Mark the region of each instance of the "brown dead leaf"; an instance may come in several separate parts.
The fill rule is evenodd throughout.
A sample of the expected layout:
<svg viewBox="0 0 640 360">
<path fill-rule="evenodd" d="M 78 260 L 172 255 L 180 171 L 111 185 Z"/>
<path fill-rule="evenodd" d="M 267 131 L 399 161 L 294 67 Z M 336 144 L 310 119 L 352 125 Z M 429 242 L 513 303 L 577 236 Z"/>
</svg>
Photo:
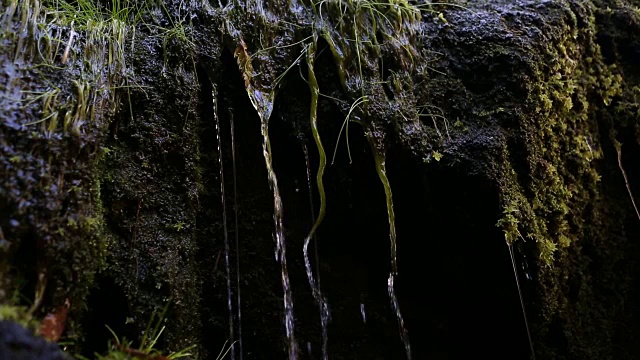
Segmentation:
<svg viewBox="0 0 640 360">
<path fill-rule="evenodd" d="M 40 325 L 40 329 L 39 329 L 41 336 L 53 342 L 57 342 L 61 337 L 66 323 L 69 307 L 70 309 L 70 300 L 66 299 L 64 304 L 60 306 L 53 311 L 45 316 Z"/>
</svg>

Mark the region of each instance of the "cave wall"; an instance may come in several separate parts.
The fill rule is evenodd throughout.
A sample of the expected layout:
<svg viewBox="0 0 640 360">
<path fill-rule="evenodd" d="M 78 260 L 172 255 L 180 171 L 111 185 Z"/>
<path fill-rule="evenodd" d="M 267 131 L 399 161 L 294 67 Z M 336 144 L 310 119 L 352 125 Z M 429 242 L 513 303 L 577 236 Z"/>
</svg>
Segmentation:
<svg viewBox="0 0 640 360">
<path fill-rule="evenodd" d="M 70 25 L 68 14 L 40 11 L 50 3 L 3 1 L 0 157 L 0 302 L 30 308 L 29 314 L 40 320 L 70 300 L 71 308 L 65 336 L 77 344 L 72 350 L 90 354 L 111 339 L 101 321 L 130 338 L 137 338 L 153 312 L 170 305 L 160 346 L 175 351 L 195 343 L 194 358 L 214 358 L 230 335 L 225 241 L 230 242 L 229 271 L 234 274 L 239 260 L 244 355 L 255 359 L 286 356 L 279 263 L 274 260 L 273 198 L 263 156 L 261 122 L 269 111 L 270 150 L 282 197 L 298 351 L 303 358 L 321 358 L 320 315 L 307 279 L 301 250 L 322 202 L 315 179 L 320 160 L 309 120 L 311 108 L 310 69 L 317 75 L 319 133 L 329 162 L 324 177 L 327 213 L 314 239 L 311 254 L 333 317 L 328 327 L 330 356 L 334 358 L 390 359 L 406 357 L 387 292 L 390 258 L 389 219 L 376 162 L 384 154 L 396 212 L 398 271 L 396 289 L 415 358 L 466 358 L 481 354 L 501 358 L 528 359 L 529 345 L 506 242 L 512 242 L 537 358 L 550 359 L 637 358 L 637 251 L 638 223 L 618 160 L 632 189 L 637 182 L 638 128 L 638 3 L 619 1 L 510 1 L 462 2 L 457 6 L 422 7 L 419 15 L 400 12 L 397 37 L 389 39 L 365 31 L 362 44 L 349 40 L 355 31 L 370 29 L 374 16 L 356 12 L 361 22 L 342 21 L 335 8 L 326 6 L 324 18 L 307 3 L 165 1 L 161 6 L 132 1 L 141 18 L 118 19 L 106 16 L 104 25 Z M 341 129 L 347 114 L 352 114 L 347 133 Z M 317 52 L 305 63 L 312 41 Z M 497 324 L 498 333 L 487 332 L 486 324 Z M 233 310 L 238 287 L 232 280 Z M 227 206 L 223 213 L 221 182 Z M 366 104 L 352 105 L 366 95 Z"/>
<path fill-rule="evenodd" d="M 460 119 L 467 133 L 453 142 L 449 155 L 469 169 L 481 164 L 490 166 L 480 172 L 494 174 L 504 213 L 500 221 L 507 238 L 518 242 L 528 256 L 536 283 L 530 291 L 532 301 L 528 308 L 534 324 L 534 342 L 540 358 L 592 358 L 601 357 L 630 358 L 637 348 L 633 339 L 635 296 L 633 292 L 637 247 L 625 238 L 637 232 L 637 220 L 618 165 L 614 142 L 626 142 L 628 160 L 636 152 L 635 107 L 625 100 L 636 84 L 626 74 L 632 69 L 623 65 L 633 51 L 618 49 L 604 41 L 618 43 L 628 34 L 611 30 L 611 24 L 601 19 L 621 15 L 631 9 L 629 4 L 595 4 L 523 2 L 502 7 L 492 5 L 478 15 L 477 27 L 465 27 L 469 18 L 449 16 L 450 29 L 446 26 L 431 37 L 444 54 L 433 60 L 447 76 L 436 74 L 430 83 L 435 104 L 448 110 L 449 119 Z M 487 152 L 471 152 L 479 147 L 492 149 L 494 161 L 477 161 Z M 613 293 L 619 302 L 606 300 Z M 611 62 L 610 57 L 616 57 L 620 63 Z M 625 168 L 634 165 L 623 160 Z"/>
</svg>

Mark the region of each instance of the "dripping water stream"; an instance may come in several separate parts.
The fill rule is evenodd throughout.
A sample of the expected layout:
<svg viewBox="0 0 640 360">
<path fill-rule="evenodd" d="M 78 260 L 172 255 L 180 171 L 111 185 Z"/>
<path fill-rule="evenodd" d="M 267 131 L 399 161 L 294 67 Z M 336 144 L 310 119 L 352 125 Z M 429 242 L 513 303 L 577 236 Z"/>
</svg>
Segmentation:
<svg viewBox="0 0 640 360">
<path fill-rule="evenodd" d="M 241 306 L 241 295 L 240 272 L 239 232 L 238 219 L 237 181 L 235 148 L 235 131 L 233 114 L 230 114 L 230 128 L 231 142 L 233 185 L 234 213 L 234 220 L 235 226 L 234 230 L 236 251 L 236 279 L 237 285 L 236 289 L 237 301 L 236 308 L 237 306 L 238 334 L 238 348 L 239 360 L 243 359 L 242 325 Z"/>
<path fill-rule="evenodd" d="M 531 335 L 525 307 L 523 295 L 521 289 L 520 283 L 517 270 L 513 248 L 513 245 L 509 242 L 507 242 L 508 247 L 509 251 L 513 270 L 518 292 L 520 302 L 526 330 L 531 353 L 531 359 L 535 360 L 535 354 Z"/>
<path fill-rule="evenodd" d="M 228 293 L 227 302 L 229 313 L 229 329 L 231 348 L 231 359 L 235 360 L 235 343 L 234 338 L 233 309 L 232 300 L 233 296 L 231 287 L 230 254 L 230 250 L 227 224 L 226 201 L 225 188 L 222 147 L 221 134 L 219 119 L 217 113 L 217 96 L 215 89 L 212 92 L 214 118 L 215 122 L 220 171 L 221 200 L 222 206 L 225 255 L 226 275 L 227 291 Z"/>
<path fill-rule="evenodd" d="M 294 333 L 294 319 L 292 295 L 288 273 L 286 259 L 286 246 L 283 225 L 283 216 L 282 201 L 277 182 L 277 178 L 273 168 L 270 142 L 268 134 L 268 119 L 261 113 L 262 123 L 261 127 L 263 138 L 263 153 L 266 163 L 269 181 L 273 192 L 274 200 L 274 217 L 275 227 L 276 249 L 275 255 L 276 259 L 281 265 L 281 278 L 284 295 L 284 304 L 285 326 L 286 334 L 288 341 L 288 347 L 289 359 L 293 360 L 297 359 L 297 348 Z"/>
<path fill-rule="evenodd" d="M 261 125 L 261 134 L 263 138 L 262 148 L 266 166 L 269 185 L 273 193 L 274 205 L 275 240 L 276 244 L 275 256 L 276 260 L 281 266 L 281 280 L 283 289 L 284 319 L 288 350 L 289 360 L 297 360 L 297 346 L 294 333 L 294 317 L 292 293 L 288 274 L 286 258 L 286 244 L 283 225 L 283 211 L 282 200 L 277 181 L 277 177 L 273 168 L 272 153 L 268 129 L 269 121 L 273 108 L 273 103 L 275 96 L 275 90 L 265 91 L 256 88 L 251 80 L 254 74 L 251 63 L 251 59 L 246 50 L 246 45 L 240 38 L 240 44 L 234 53 L 245 81 L 245 87 L 250 100 L 260 119 Z"/>
<path fill-rule="evenodd" d="M 303 150 L 305 158 L 307 179 L 310 209 L 311 218 L 311 222 L 314 223 L 316 222 L 316 218 L 313 198 L 313 194 L 311 178 L 311 172 L 309 155 L 307 145 L 303 143 Z M 319 268 L 320 270 L 319 262 L 317 241 L 314 244 L 314 252 L 316 264 L 317 282 L 320 287 L 320 275 Z M 317 240 L 318 237 L 317 234 L 312 238 Z"/>
<path fill-rule="evenodd" d="M 330 313 L 326 301 L 321 296 L 319 306 L 321 325 L 322 347 L 323 360 L 328 359 L 328 341 L 327 326 L 330 319 Z M 306 144 L 303 147 L 305 158 L 307 174 L 307 180 L 309 196 L 311 219 L 313 224 L 316 222 L 315 211 L 313 199 L 310 164 L 308 150 Z M 314 240 L 314 254 L 316 266 L 317 289 L 320 294 L 321 292 L 320 266 L 318 252 L 318 237 L 317 234 L 309 238 L 310 240 Z M 304 251 L 306 273 L 313 288 L 313 275 L 308 257 L 308 247 L 305 246 Z"/>
<path fill-rule="evenodd" d="M 307 54 L 308 74 L 308 81 L 311 94 L 310 119 L 312 132 L 319 154 L 319 165 L 316 179 L 318 190 L 320 197 L 320 208 L 318 216 L 304 242 L 303 252 L 307 277 L 311 288 L 313 296 L 319 306 L 321 323 L 322 337 L 322 355 L 324 360 L 328 359 L 327 343 L 328 345 L 327 326 L 330 319 L 330 314 L 327 302 L 322 295 L 320 284 L 320 280 L 319 265 L 317 253 L 317 237 L 315 242 L 317 282 L 314 278 L 308 255 L 308 247 L 310 242 L 314 237 L 317 229 L 324 218 L 326 210 L 326 197 L 322 180 L 326 164 L 326 155 L 320 137 L 317 124 L 317 109 L 319 93 L 319 89 L 313 66 L 316 47 L 316 42 L 314 38 L 313 43 L 309 46 Z M 305 156 L 307 164 L 307 172 L 309 183 L 309 189 L 311 189 L 308 152 L 305 147 Z M 313 213 L 313 203 L 312 206 L 312 215 Z"/>
<path fill-rule="evenodd" d="M 390 233 L 391 255 L 391 269 L 387 283 L 388 287 L 388 292 L 393 310 L 397 318 L 400 334 L 406 353 L 407 359 L 411 360 L 411 350 L 408 332 L 405 326 L 395 291 L 395 279 L 398 273 L 397 267 L 396 242 L 395 216 L 394 212 L 391 188 L 386 171 L 386 161 L 384 149 L 380 150 L 375 147 L 375 140 L 372 135 L 368 135 L 375 161 L 377 172 L 384 188 L 385 193 Z"/>
<path fill-rule="evenodd" d="M 286 258 L 286 243 L 284 234 L 283 219 L 283 206 L 275 172 L 273 166 L 272 153 L 268 131 L 268 123 L 272 108 L 272 103 L 268 103 L 264 106 L 258 106 L 254 103 L 261 120 L 261 131 L 263 138 L 263 145 L 262 145 L 270 188 L 272 189 L 274 201 L 274 215 L 276 248 L 275 253 L 275 257 L 281 266 L 281 280 L 283 289 L 284 315 L 284 321 L 287 340 L 289 360 L 296 360 L 298 351 L 294 333 L 294 317 L 292 293 L 288 274 Z M 261 93 L 255 97 L 265 100 L 266 96 Z M 263 112 L 259 109 L 263 107 Z"/>
</svg>

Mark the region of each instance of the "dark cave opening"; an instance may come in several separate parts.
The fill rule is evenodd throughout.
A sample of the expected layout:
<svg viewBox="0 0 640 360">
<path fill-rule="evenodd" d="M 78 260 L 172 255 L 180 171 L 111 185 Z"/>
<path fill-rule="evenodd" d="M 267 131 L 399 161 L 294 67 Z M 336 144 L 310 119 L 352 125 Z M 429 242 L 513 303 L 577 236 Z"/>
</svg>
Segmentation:
<svg viewBox="0 0 640 360">
<path fill-rule="evenodd" d="M 495 225 L 500 215 L 497 192 L 486 179 L 465 174 L 463 170 L 416 164 L 406 155 L 390 150 L 387 163 L 395 203 L 399 272 L 396 289 L 411 341 L 414 358 L 461 359 L 482 355 L 513 359 L 528 359 L 530 351 L 509 253 L 501 230 Z M 329 355 L 340 358 L 405 359 L 396 318 L 392 312 L 387 291 L 387 282 L 390 266 L 389 226 L 383 188 L 376 172 L 371 150 L 360 125 L 350 123 L 348 138 L 345 132 L 338 138 L 344 115 L 333 101 L 320 98 L 318 120 L 327 160 L 324 181 L 327 204 L 326 218 L 320 227 L 316 239 L 319 253 L 322 290 L 328 301 L 332 316 L 329 326 Z M 290 276 L 294 293 L 298 339 L 301 352 L 311 358 L 320 358 L 319 349 L 320 344 L 318 308 L 310 294 L 302 257 L 302 244 L 312 224 L 302 141 L 308 147 L 311 163 L 312 202 L 317 216 L 320 201 L 315 178 L 318 165 L 318 151 L 309 131 L 309 98 L 307 85 L 297 73 L 289 76 L 278 100 L 269 127 L 278 179 L 284 202 Z M 322 93 L 340 94 L 334 86 L 337 75 L 329 54 L 321 54 L 315 62 Z M 516 251 L 519 268 L 525 265 L 520 252 Z M 313 244 L 309 255 L 316 274 Z M 522 270 L 519 279 L 526 283 Z M 351 156 L 347 156 L 347 138 Z M 331 164 L 335 149 L 336 162 Z M 303 64 L 301 74 L 307 74 Z"/>
<path fill-rule="evenodd" d="M 392 152 L 388 157 L 388 169 L 395 203 L 399 270 L 396 289 L 411 341 L 414 358 L 463 359 L 481 355 L 513 359 L 528 359 L 530 354 L 523 317 L 508 250 L 501 230 L 495 226 L 500 214 L 496 191 L 486 180 L 465 174 L 457 169 L 417 166 L 406 157 Z M 329 326 L 329 355 L 334 356 L 397 359 L 405 358 L 396 320 L 391 310 L 386 283 L 390 267 L 389 226 L 382 185 L 377 175 L 369 146 L 360 127 L 354 125 L 349 136 L 353 162 L 348 162 L 345 148 L 341 146 L 336 165 L 328 165 L 325 177 L 327 213 L 317 238 L 320 254 L 322 286 L 332 312 L 332 321 Z M 290 223 L 299 223 L 298 228 L 308 231 L 310 220 L 303 193 L 294 202 L 286 189 L 283 194 Z M 296 296 L 296 318 L 318 324 L 318 315 L 311 296 Z M 293 236 L 289 237 L 289 253 L 294 263 L 301 259 L 300 239 L 306 235 L 305 231 L 288 228 Z M 295 292 L 309 292 L 302 266 L 290 267 Z M 304 173 L 302 153 L 287 158 L 301 182 Z M 515 251 L 526 303 L 530 301 L 526 289 L 528 280 L 521 268 L 526 265 L 520 252 Z M 283 190 L 291 177 L 281 175 Z M 306 192 L 304 184 L 291 191 Z M 312 174 L 316 172 L 317 163 L 312 161 Z M 316 193 L 314 200 L 317 211 L 319 200 Z M 318 191 L 312 175 L 314 194 Z M 317 341 L 319 334 L 311 338 Z M 295 216 L 303 219 L 290 220 Z"/>
<path fill-rule="evenodd" d="M 461 359 L 484 355 L 513 359 L 528 359 L 529 351 L 523 319 L 508 252 L 502 232 L 495 225 L 500 214 L 496 190 L 484 179 L 466 174 L 460 169 L 416 164 L 406 155 L 391 149 L 387 163 L 395 203 L 399 270 L 396 289 L 411 341 L 414 358 Z M 335 358 L 404 359 L 405 355 L 387 292 L 387 280 L 390 267 L 389 226 L 383 188 L 376 172 L 371 150 L 360 125 L 350 124 L 348 137 L 351 159 L 347 155 L 346 134 L 338 135 L 344 116 L 336 104 L 326 99 L 320 99 L 318 119 L 327 158 L 324 180 L 327 203 L 326 217 L 315 238 L 319 251 L 321 284 L 332 314 L 329 330 L 329 355 Z M 285 349 L 282 319 L 282 288 L 279 280 L 280 267 L 273 257 L 273 198 L 267 182 L 260 131 L 260 121 L 248 98 L 232 54 L 226 50 L 222 56 L 223 69 L 218 80 L 218 112 L 222 134 L 228 217 L 233 210 L 230 120 L 234 122 L 235 131 L 239 221 L 244 353 L 256 358 L 271 358 Z M 280 92 L 269 125 L 274 165 L 283 200 L 287 256 L 296 316 L 296 335 L 302 358 L 320 358 L 319 310 L 311 295 L 302 257 L 303 242 L 313 224 L 303 146 L 308 146 L 313 206 L 316 217 L 320 202 L 315 178 L 318 164 L 318 152 L 309 131 L 309 90 L 298 71 L 292 71 Z M 207 319 L 204 335 L 221 338 L 228 335 L 228 315 L 226 311 L 226 287 L 220 261 L 213 286 L 204 292 Z M 328 53 L 318 58 L 316 64 L 323 69 L 319 81 L 325 93 L 336 94 L 339 90 L 326 84 L 337 78 Z M 215 145 L 215 134 L 203 134 L 203 142 L 212 149 Z M 218 222 L 215 232 L 217 248 L 222 246 L 222 233 Z M 309 254 L 316 276 L 314 244 Z M 340 141 L 335 163 L 331 164 L 336 141 Z M 233 239 L 236 230 L 229 219 L 229 236 Z M 222 341 L 217 341 L 208 348 L 211 354 Z M 219 207 L 219 199 L 211 199 L 211 205 Z M 300 73 L 307 74 L 304 64 Z"/>
<path fill-rule="evenodd" d="M 318 122 L 327 162 L 323 181 L 327 203 L 326 216 L 309 248 L 309 256 L 316 279 L 318 274 L 315 249 L 318 248 L 320 279 L 323 293 L 330 307 L 332 320 L 328 326 L 328 353 L 333 358 L 395 358 L 403 354 L 399 341 L 393 334 L 397 334 L 396 325 L 389 316 L 389 302 L 386 293 L 386 281 L 389 263 L 388 248 L 388 231 L 384 193 L 377 176 L 372 156 L 361 126 L 351 122 L 348 130 L 339 135 L 345 116 L 331 99 L 320 97 L 318 107 Z M 306 81 L 307 67 L 302 63 L 300 71 L 291 71 L 279 93 L 269 127 L 275 167 L 284 204 L 284 217 L 290 277 L 293 289 L 298 343 L 302 358 L 321 359 L 320 313 L 312 295 L 304 267 L 303 248 L 304 240 L 313 225 L 313 217 L 319 215 L 320 199 L 316 182 L 318 167 L 318 151 L 309 126 L 310 93 Z M 330 52 L 321 50 L 315 63 L 321 93 L 344 98 L 339 87 L 339 78 Z M 310 179 L 308 179 L 303 146 L 307 148 L 310 160 Z M 327 50 L 326 43 L 319 41 L 319 48 Z M 366 316 L 366 324 L 362 317 L 363 305 Z M 335 164 L 331 164 L 336 150 Z M 351 159 L 348 155 L 347 142 L 350 150 Z"/>
<path fill-rule="evenodd" d="M 394 193 L 397 221 L 399 274 L 398 283 L 398 294 L 413 345 L 415 358 L 464 359 L 482 356 L 510 359 L 528 359 L 530 354 L 526 331 L 508 249 L 501 230 L 495 225 L 500 215 L 497 192 L 486 179 L 465 174 L 462 169 L 439 166 L 417 167 L 398 153 L 389 155 L 389 174 Z M 525 285 L 526 278 L 519 269 L 521 284 Z"/>
</svg>

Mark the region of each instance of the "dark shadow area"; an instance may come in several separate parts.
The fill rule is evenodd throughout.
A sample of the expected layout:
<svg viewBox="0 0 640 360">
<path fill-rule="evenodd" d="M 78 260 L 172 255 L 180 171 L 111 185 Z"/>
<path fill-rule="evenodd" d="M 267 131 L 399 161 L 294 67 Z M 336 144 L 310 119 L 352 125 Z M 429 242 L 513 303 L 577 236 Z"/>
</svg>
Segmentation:
<svg viewBox="0 0 640 360">
<path fill-rule="evenodd" d="M 242 330 L 244 357 L 254 359 L 268 359 L 284 357 L 284 333 L 282 320 L 282 290 L 279 279 L 279 267 L 274 258 L 273 223 L 273 197 L 268 185 L 265 163 L 262 152 L 262 140 L 259 118 L 248 97 L 241 74 L 231 52 L 224 50 L 221 56 L 222 67 L 215 73 L 218 89 L 217 108 L 221 134 L 227 220 L 227 235 L 230 245 L 229 261 L 232 278 L 232 307 L 234 315 L 234 339 L 238 341 L 237 292 L 237 264 L 236 249 L 239 253 Z M 202 303 L 209 323 L 204 334 L 210 350 L 209 357 L 214 360 L 229 335 L 229 319 L 222 209 L 222 201 L 220 195 L 220 173 L 215 126 L 211 131 L 202 135 L 202 144 L 211 154 L 209 161 L 214 172 L 204 191 L 210 194 L 210 204 L 217 216 L 209 219 L 210 224 L 202 224 L 203 228 L 208 226 L 214 232 L 202 238 L 203 243 L 215 239 L 215 246 L 206 256 L 210 274 L 203 274 L 205 296 Z M 234 181 L 232 149 L 232 124 L 235 143 L 237 204 L 234 200 Z M 238 228 L 234 227 L 236 211 L 238 218 Z M 236 246 L 236 231 L 238 236 L 239 250 Z M 208 121 L 214 121 L 212 116 Z"/>
<path fill-rule="evenodd" d="M 640 275 L 640 246 L 636 240 L 640 235 L 640 223 L 625 181 L 629 184 L 636 206 L 640 206 L 640 165 L 637 160 L 640 156 L 640 145 L 637 138 L 637 132 L 627 128 L 617 132 L 616 139 L 621 145 L 621 161 L 626 179 L 618 161 L 618 154 L 613 143 L 607 126 L 601 126 L 600 131 L 600 138 L 604 158 L 601 169 L 602 179 L 602 193 L 606 206 L 604 215 L 609 221 L 603 224 L 609 237 L 606 246 L 595 243 L 587 243 L 582 250 L 593 260 L 590 264 L 590 272 L 600 275 L 596 277 L 598 289 L 608 296 L 622 292 L 627 292 L 629 306 L 625 306 L 625 313 L 617 314 L 621 325 L 616 331 L 618 347 L 621 353 L 625 350 L 635 353 L 640 353 L 640 346 L 635 335 L 640 331 Z M 612 281 L 611 274 L 625 280 L 618 283 Z"/>
<path fill-rule="evenodd" d="M 384 190 L 376 172 L 372 153 L 360 125 L 351 124 L 348 136 L 352 159 L 350 163 L 346 146 L 346 134 L 342 133 L 343 139 L 338 139 L 338 130 L 327 137 L 331 156 L 336 142 L 340 141 L 335 162 L 327 172 L 327 218 L 320 232 L 322 241 L 320 254 L 328 274 L 324 277 L 333 317 L 330 329 L 331 341 L 328 347 L 346 358 L 389 359 L 404 357 L 395 319 L 392 315 L 387 290 L 387 279 L 390 266 L 389 239 L 389 227 L 386 209 Z"/>
<path fill-rule="evenodd" d="M 501 230 L 495 226 L 500 214 L 497 193 L 486 179 L 467 175 L 463 170 L 417 164 L 406 155 L 390 149 L 387 164 L 395 203 L 399 272 L 396 289 L 413 348 L 413 359 L 467 359 L 482 356 L 509 359 L 529 359 L 529 348 L 509 253 Z M 389 222 L 383 189 L 362 127 L 354 123 L 338 137 L 345 116 L 340 104 L 323 96 L 318 107 L 318 122 L 327 160 L 324 181 L 327 204 L 326 216 L 309 251 L 314 274 L 318 275 L 315 249 L 317 244 L 322 291 L 328 301 L 332 318 L 328 328 L 330 357 L 334 359 L 402 359 L 406 357 L 399 333 L 397 320 L 391 309 L 387 287 L 390 264 Z M 224 50 L 216 84 L 220 84 L 217 101 L 223 152 L 228 231 L 233 289 L 232 309 L 237 314 L 235 274 L 235 234 L 239 236 L 242 323 L 244 356 L 256 359 L 283 357 L 286 348 L 282 309 L 281 269 L 274 257 L 273 193 L 268 187 L 259 118 L 248 97 L 233 55 Z M 311 294 L 303 259 L 303 244 L 321 205 L 316 182 L 318 152 L 309 127 L 309 90 L 306 81 L 307 68 L 305 64 L 287 74 L 268 125 L 274 165 L 283 202 L 288 268 L 294 299 L 296 334 L 301 359 L 321 359 L 321 335 L 319 310 Z M 221 210 L 203 210 L 202 226 L 202 247 L 208 237 L 215 238 L 215 246 L 201 255 L 204 267 L 213 271 L 204 287 L 203 305 L 209 324 L 205 326 L 204 336 L 217 339 L 206 344 L 211 357 L 229 335 L 226 279 Z M 201 199 L 214 208 L 221 209 L 216 129 L 206 122 L 213 121 L 209 84 L 202 87 L 202 116 L 201 153 L 203 163 L 214 163 L 202 174 L 209 176 Z M 321 93 L 343 99 L 330 51 L 321 52 L 315 64 Z M 233 164 L 231 154 L 231 121 L 235 140 L 238 201 L 233 200 Z M 525 280 L 522 252 L 516 250 L 521 280 Z M 236 230 L 233 217 L 237 205 L 239 225 Z M 306 169 L 305 146 L 309 154 L 310 168 Z M 234 314 L 234 331 L 237 337 L 238 321 Z"/>
<path fill-rule="evenodd" d="M 496 190 L 483 178 L 467 176 L 464 172 L 435 166 L 427 167 L 413 163 L 403 154 L 391 152 L 387 161 L 395 204 L 397 222 L 399 274 L 396 288 L 413 347 L 414 358 L 467 359 L 481 355 L 509 359 L 529 359 L 529 347 L 509 254 L 502 232 L 495 226 L 500 214 Z M 390 264 L 389 224 L 383 187 L 376 172 L 372 154 L 361 126 L 353 123 L 338 137 L 345 116 L 336 102 L 321 97 L 318 112 L 318 122 L 327 159 L 324 181 L 327 204 L 326 216 L 315 239 L 319 252 L 321 286 L 330 306 L 332 319 L 328 328 L 330 358 L 404 359 L 406 355 L 400 339 L 397 320 L 391 309 L 387 286 Z M 280 94 L 269 127 L 276 171 L 284 205 L 289 270 L 294 296 L 298 344 L 303 358 L 321 359 L 319 310 L 311 295 L 302 257 L 303 240 L 313 224 L 303 146 L 307 146 L 310 159 L 311 200 L 315 217 L 320 205 L 316 181 L 318 166 L 318 151 L 309 130 L 309 88 L 297 71 L 291 71 Z M 341 97 L 335 69 L 328 52 L 321 53 L 315 64 L 321 93 Z M 525 264 L 520 253 L 516 251 L 519 270 L 523 281 Z M 311 243 L 309 255 L 316 277 L 315 245 Z M 304 77 L 308 71 L 303 64 L 300 72 Z M 337 157 L 332 165 L 334 150 Z"/>
<path fill-rule="evenodd" d="M 200 205 L 196 220 L 200 251 L 197 256 L 202 271 L 205 284 L 202 288 L 201 300 L 203 317 L 210 321 L 202 321 L 202 333 L 204 337 L 201 341 L 201 345 L 212 359 L 218 354 L 229 334 L 228 321 L 228 310 L 226 313 L 226 291 L 223 235 L 221 231 L 222 210 L 220 192 L 220 173 L 217 137 L 216 120 L 214 110 L 214 100 L 213 87 L 208 74 L 202 67 L 198 67 L 197 71 L 200 87 L 198 108 L 199 112 L 198 134 L 199 138 L 198 181 L 202 185 L 198 193 L 198 201 Z"/>
<path fill-rule="evenodd" d="M 413 346 L 413 353 L 416 359 L 467 359 L 483 357 L 502 359 L 529 359 L 529 349 L 524 321 L 508 249 L 502 231 L 495 225 L 500 215 L 497 193 L 484 178 L 469 176 L 457 169 L 438 166 L 418 167 L 401 154 L 391 153 L 388 162 L 390 181 L 393 187 L 397 221 L 399 274 L 397 290 Z M 519 269 L 521 283 L 526 278 Z"/>
<path fill-rule="evenodd" d="M 83 326 L 86 335 L 83 350 L 83 355 L 93 359 L 95 353 L 104 354 L 108 351 L 108 343 L 114 341 L 113 336 L 107 327 L 111 328 L 121 341 L 124 338 L 135 341 L 139 340 L 137 330 L 133 325 L 127 325 L 127 318 L 130 314 L 129 307 L 125 293 L 121 286 L 117 285 L 111 277 L 102 275 L 98 275 L 95 280 L 96 286 L 91 292 L 87 300 L 87 307 L 92 310 L 87 313 L 83 320 Z M 134 346 L 138 345 L 137 341 Z"/>
</svg>

